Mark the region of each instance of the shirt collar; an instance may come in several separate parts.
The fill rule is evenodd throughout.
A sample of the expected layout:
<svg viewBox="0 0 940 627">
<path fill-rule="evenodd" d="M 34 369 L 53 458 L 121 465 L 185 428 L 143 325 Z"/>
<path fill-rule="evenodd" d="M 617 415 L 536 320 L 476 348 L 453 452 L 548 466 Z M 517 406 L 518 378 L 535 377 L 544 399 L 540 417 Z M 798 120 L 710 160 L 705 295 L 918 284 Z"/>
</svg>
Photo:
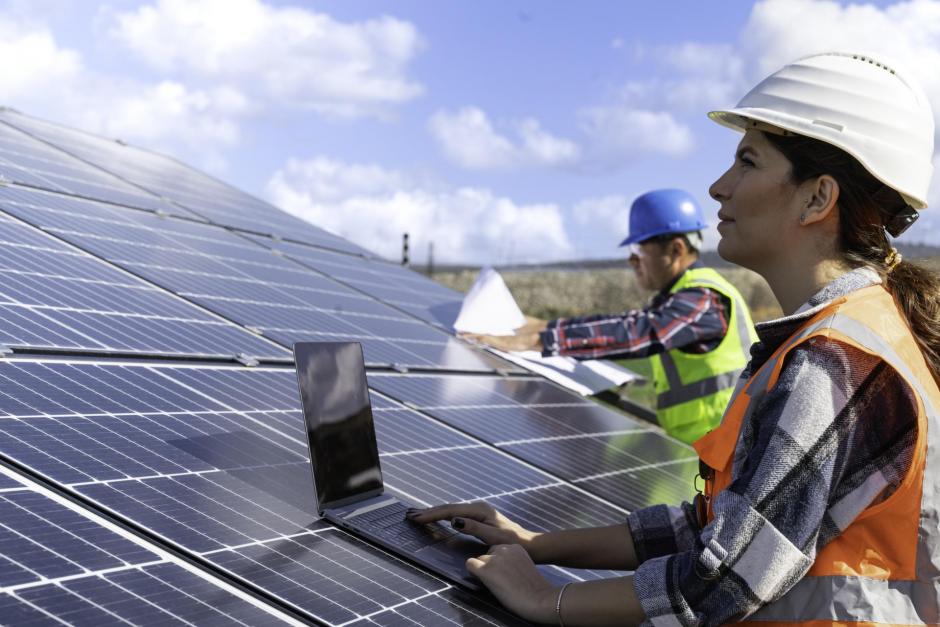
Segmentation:
<svg viewBox="0 0 940 627">
<path fill-rule="evenodd" d="M 882 283 L 880 276 L 872 268 L 862 267 L 845 273 L 822 288 L 792 314 L 756 324 L 758 340 L 751 348 L 751 362 L 747 369 L 751 374 L 802 324 L 834 300 L 865 287 Z"/>
<path fill-rule="evenodd" d="M 681 278 L 685 273 L 692 269 L 697 269 L 705 267 L 703 263 L 700 259 L 697 259 L 666 285 L 663 289 L 658 292 L 657 296 L 662 297 L 668 296 L 672 288 Z"/>
</svg>

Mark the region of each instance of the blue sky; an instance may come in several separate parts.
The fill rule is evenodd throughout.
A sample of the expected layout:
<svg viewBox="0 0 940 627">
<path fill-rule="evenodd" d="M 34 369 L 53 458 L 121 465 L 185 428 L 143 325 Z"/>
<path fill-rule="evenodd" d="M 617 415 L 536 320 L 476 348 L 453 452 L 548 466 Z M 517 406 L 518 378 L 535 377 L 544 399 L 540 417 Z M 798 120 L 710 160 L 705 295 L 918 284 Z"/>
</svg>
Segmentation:
<svg viewBox="0 0 940 627">
<path fill-rule="evenodd" d="M 795 57 L 820 50 L 846 47 L 887 54 L 918 79 L 940 112 L 940 1 L 857 3 L 809 0 L 765 0 L 761 2 L 516 2 L 481 0 L 460 2 L 335 0 L 316 2 L 241 0 L 162 0 L 98 3 L 64 0 L 0 1 L 0 54 L 9 61 L 0 68 L 0 103 L 29 114 L 164 151 L 382 254 L 397 256 L 401 231 L 411 233 L 414 262 L 423 263 L 432 240 L 437 262 L 506 263 L 617 256 L 632 198 L 654 187 L 683 187 L 697 196 L 714 222 L 715 204 L 707 198 L 707 186 L 728 164 L 738 136 L 706 120 L 707 110 L 731 105 L 759 79 Z M 932 207 L 904 240 L 940 242 L 940 220 Z M 938 205 L 940 186 L 933 185 L 931 202 Z M 715 245 L 713 228 L 705 245 Z"/>
</svg>

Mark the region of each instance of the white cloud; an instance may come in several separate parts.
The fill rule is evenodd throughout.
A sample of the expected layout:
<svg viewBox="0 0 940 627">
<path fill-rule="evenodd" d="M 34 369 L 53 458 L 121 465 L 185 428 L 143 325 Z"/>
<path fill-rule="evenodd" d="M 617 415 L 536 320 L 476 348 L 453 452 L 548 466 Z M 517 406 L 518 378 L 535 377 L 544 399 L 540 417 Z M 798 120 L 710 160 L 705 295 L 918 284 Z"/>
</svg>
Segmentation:
<svg viewBox="0 0 940 627">
<path fill-rule="evenodd" d="M 541 164 L 554 165 L 573 163 L 579 158 L 580 149 L 574 142 L 561 138 L 556 137 L 544 131 L 537 120 L 533 118 L 526 118 L 518 124 L 517 130 L 521 140 L 523 152 L 534 161 Z"/>
<path fill-rule="evenodd" d="M 429 121 L 428 126 L 432 134 L 448 157 L 456 163 L 470 169 L 496 169 L 516 165 L 520 157 L 519 151 L 507 137 L 496 133 L 484 111 L 474 107 L 465 107 L 455 112 L 439 111 L 433 114 Z"/>
<path fill-rule="evenodd" d="M 382 113 L 384 107 L 411 100 L 422 93 L 422 86 L 407 75 L 408 65 L 424 44 L 413 24 L 387 16 L 362 22 L 342 23 L 322 13 L 294 7 L 277 7 L 255 0 L 159 0 L 130 12 L 117 14 L 112 35 L 141 59 L 159 71 L 221 82 L 270 102 L 346 116 Z"/>
<path fill-rule="evenodd" d="M 694 146 L 691 130 L 667 112 L 632 109 L 628 107 L 590 107 L 581 112 L 581 126 L 588 138 L 592 157 L 599 165 L 620 164 L 648 155 L 655 154 L 678 157 L 688 154 Z"/>
<path fill-rule="evenodd" d="M 349 164 L 321 157 L 306 161 L 292 159 L 273 175 L 267 185 L 266 194 L 270 201 L 291 213 L 349 239 L 379 254 L 393 259 L 399 254 L 401 233 L 409 232 L 413 257 L 418 262 L 426 253 L 429 241 L 434 243 L 436 260 L 442 262 L 484 262 L 507 263 L 569 258 L 573 252 L 564 226 L 561 208 L 553 204 L 519 204 L 508 198 L 497 196 L 489 190 L 469 187 L 441 190 L 414 184 L 403 173 L 371 165 Z"/>
<path fill-rule="evenodd" d="M 580 144 L 568 139 L 558 137 L 545 131 L 537 119 L 529 117 L 506 125 L 508 134 L 496 130 L 485 112 L 475 107 L 465 107 L 455 112 L 437 111 L 429 120 L 428 127 L 447 157 L 460 166 L 470 169 L 504 169 L 524 167 L 542 167 L 565 168 L 577 171 L 588 169 L 617 169 L 638 158 L 649 155 L 683 156 L 691 151 L 693 144 L 691 131 L 667 112 L 651 111 L 617 105 L 605 107 L 585 108 L 578 113 L 583 140 Z"/>
<path fill-rule="evenodd" d="M 202 166 L 218 171 L 224 168 L 223 150 L 237 143 L 240 136 L 239 121 L 252 108 L 246 97 L 235 89 L 224 87 L 195 89 L 175 81 L 165 80 L 153 83 L 98 73 L 87 67 L 79 52 L 62 46 L 48 29 L 39 23 L 0 17 L 0 54 L 17 62 L 0 65 L 0 99 L 6 104 L 29 114 L 97 133 L 141 144 L 149 148 L 178 153 Z"/>
<path fill-rule="evenodd" d="M 80 56 L 77 52 L 59 47 L 52 33 L 46 28 L 40 25 L 30 25 L 0 17 L 0 57 L 8 61 L 0 65 L 0 97 L 6 102 L 13 102 L 22 99 L 27 99 L 34 93 L 48 90 L 60 84 L 73 82 L 83 71 Z"/>
<path fill-rule="evenodd" d="M 498 169 L 529 166 L 556 166 L 575 162 L 579 157 L 580 149 L 574 142 L 554 136 L 542 129 L 540 124 L 535 118 L 526 118 L 510 125 L 510 130 L 515 136 L 516 141 L 496 131 L 485 112 L 475 107 L 465 107 L 455 112 L 442 110 L 433 114 L 428 123 L 429 129 L 448 158 L 467 169 Z"/>
<path fill-rule="evenodd" d="M 617 256 L 617 248 L 627 234 L 629 211 L 632 199 L 619 195 L 609 195 L 602 197 L 585 199 L 576 204 L 571 211 L 571 220 L 574 245 L 578 253 L 578 257 L 609 258 Z"/>
</svg>

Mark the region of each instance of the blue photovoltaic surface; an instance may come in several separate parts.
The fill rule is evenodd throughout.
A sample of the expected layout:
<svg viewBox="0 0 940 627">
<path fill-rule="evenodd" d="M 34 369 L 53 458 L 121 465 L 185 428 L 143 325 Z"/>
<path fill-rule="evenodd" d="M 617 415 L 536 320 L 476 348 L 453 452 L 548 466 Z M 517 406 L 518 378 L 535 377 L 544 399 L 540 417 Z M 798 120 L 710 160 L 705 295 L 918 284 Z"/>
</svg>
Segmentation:
<svg viewBox="0 0 940 627">
<path fill-rule="evenodd" d="M 59 148 L 91 164 L 172 202 L 161 205 L 164 210 L 187 217 L 197 214 L 215 223 L 264 234 L 272 234 L 355 254 L 372 255 L 368 251 L 341 238 L 290 215 L 262 201 L 168 157 L 135 147 L 57 125 L 8 110 L 2 110 L 0 119 L 10 125 Z M 113 195 L 84 193 L 96 198 L 117 201 Z M 133 206 L 141 206 L 140 202 L 120 201 Z"/>
<path fill-rule="evenodd" d="M 539 380 L 449 375 L 404 377 L 377 373 L 369 379 L 372 386 L 411 407 L 417 409 L 629 510 L 660 503 L 677 503 L 691 498 L 698 462 L 693 449 L 620 414 L 602 407 L 588 400 L 577 399 L 549 383 Z"/>
<path fill-rule="evenodd" d="M 235 354 L 283 360 L 298 340 L 361 340 L 369 365 L 469 374 L 368 374 L 384 477 L 389 491 L 419 504 L 485 499 L 528 528 L 540 531 L 621 523 L 628 508 L 687 499 L 696 465 L 691 450 L 624 416 L 533 378 L 487 376 L 493 372 L 518 373 L 511 365 L 450 336 L 461 295 L 169 158 L 0 109 L 0 178 L 0 237 L 0 345 L 19 350 L 91 351 L 102 357 L 13 357 L 0 361 L 0 455 L 76 501 L 74 505 L 140 531 L 141 542 L 128 541 L 54 499 L 26 516 L 22 505 L 39 494 L 0 471 L 0 621 L 99 625 L 105 623 L 272 624 L 277 618 L 164 555 L 186 556 L 239 587 L 311 621 L 334 625 L 521 625 L 483 598 L 474 597 L 317 519 L 295 376 L 290 366 L 247 368 L 233 364 Z M 232 359 L 231 365 L 207 365 L 178 359 L 204 357 Z M 585 579 L 619 574 L 609 571 L 571 571 Z M 125 560 L 112 535 L 140 554 Z M 80 543 L 61 540 L 74 522 Z"/>
<path fill-rule="evenodd" d="M 162 367 L 16 360 L 0 363 L 0 412 L 0 450 L 2 454 L 182 549 L 270 594 L 296 610 L 337 625 L 448 589 L 448 585 L 317 521 L 296 392 L 292 369 L 249 369 L 234 367 Z M 580 492 L 588 507 L 571 510 L 557 503 L 577 490 L 550 476 L 390 402 L 381 400 L 375 414 L 380 433 L 394 434 L 382 447 L 382 462 L 390 490 L 423 503 L 486 498 L 527 510 L 523 522 L 537 528 L 557 528 L 575 523 L 600 524 L 621 520 L 624 514 Z M 54 395 L 34 391 L 40 378 Z M 534 505 L 555 502 L 550 510 Z M 479 468 L 487 468 L 488 476 L 481 478 Z"/>
<path fill-rule="evenodd" d="M 95 167 L 91 166 L 60 150 L 50 146 L 0 121 L 0 175 L 7 180 L 37 187 L 100 199 L 150 210 L 167 210 L 170 206 L 155 196 Z M 196 216 L 187 212 L 190 217 Z"/>
<path fill-rule="evenodd" d="M 459 313 L 463 299 L 463 294 L 435 282 L 425 276 L 396 264 L 378 259 L 355 258 L 314 247 L 266 237 L 250 236 L 253 240 L 264 246 L 274 249 L 300 262 L 373 297 L 426 321 L 444 327 L 450 332 Z"/>
<path fill-rule="evenodd" d="M 108 624 L 126 621 L 132 624 L 268 625 L 281 623 L 278 617 L 177 564 L 161 557 L 144 546 L 108 529 L 87 516 L 17 482 L 4 474 L 0 476 L 0 620 L 5 625 L 48 624 Z"/>
<path fill-rule="evenodd" d="M 157 216 L 150 214 L 18 188 L 0 188 L 0 206 L 9 212 L 107 260 L 287 346 L 302 340 L 355 340 L 363 343 L 367 364 L 491 371 L 505 362 L 469 346 L 442 331 L 218 227 Z"/>
<path fill-rule="evenodd" d="M 231 356 L 237 354 L 286 356 L 286 352 L 242 329 L 140 280 L 29 226 L 0 214 L 0 343 L 10 347 L 18 346 L 176 354 Z"/>
</svg>

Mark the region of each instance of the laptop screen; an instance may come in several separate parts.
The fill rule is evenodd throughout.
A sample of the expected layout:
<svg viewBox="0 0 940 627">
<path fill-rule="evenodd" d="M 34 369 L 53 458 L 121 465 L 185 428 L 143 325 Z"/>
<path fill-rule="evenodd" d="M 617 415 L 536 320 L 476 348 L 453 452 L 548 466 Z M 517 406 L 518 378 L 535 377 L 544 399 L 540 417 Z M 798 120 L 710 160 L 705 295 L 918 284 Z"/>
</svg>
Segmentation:
<svg viewBox="0 0 940 627">
<path fill-rule="evenodd" d="M 299 342 L 294 345 L 294 353 L 319 508 L 339 506 L 353 501 L 382 493 L 383 485 L 361 344 L 354 342 Z"/>
</svg>

